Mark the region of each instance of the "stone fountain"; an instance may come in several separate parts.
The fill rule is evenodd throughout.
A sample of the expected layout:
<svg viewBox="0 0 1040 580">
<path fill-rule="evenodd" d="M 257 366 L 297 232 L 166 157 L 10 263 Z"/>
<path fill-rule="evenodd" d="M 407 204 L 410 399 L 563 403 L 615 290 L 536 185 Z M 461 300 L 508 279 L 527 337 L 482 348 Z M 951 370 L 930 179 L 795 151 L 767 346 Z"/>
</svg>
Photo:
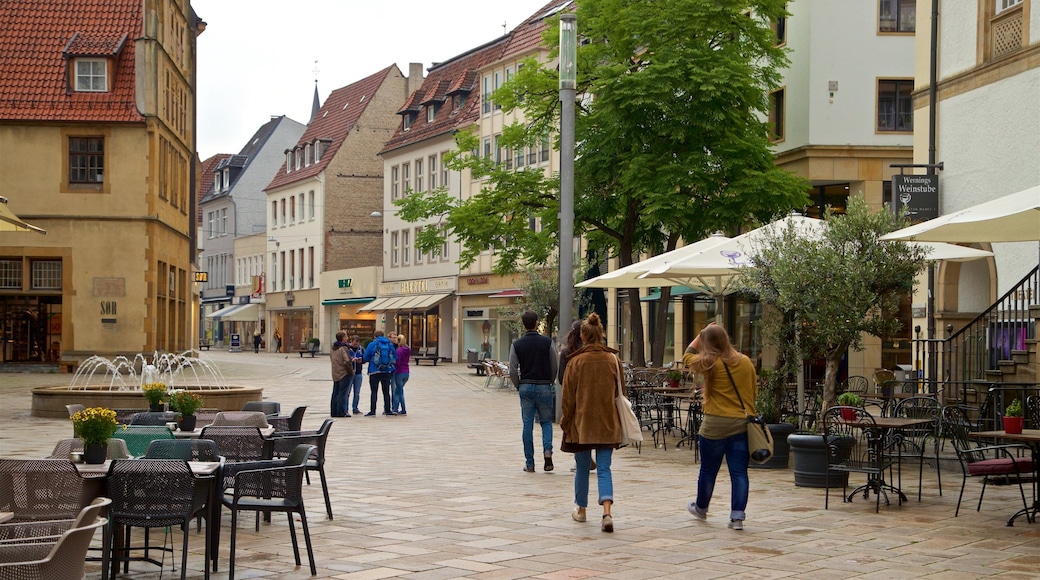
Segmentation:
<svg viewBox="0 0 1040 580">
<path fill-rule="evenodd" d="M 82 404 L 88 407 L 98 406 L 116 409 L 146 409 L 147 405 L 141 390 L 142 383 L 159 382 L 166 384 L 170 390 L 180 389 L 198 391 L 203 395 L 205 407 L 223 410 L 239 410 L 246 401 L 262 400 L 262 388 L 228 386 L 219 370 L 211 362 L 201 359 L 198 351 L 192 349 L 179 354 L 171 353 L 154 353 L 150 359 L 140 353 L 132 357 L 118 356 L 111 359 L 99 356 L 92 356 L 83 362 L 67 386 L 39 387 L 33 389 L 32 415 L 38 417 L 68 418 L 67 404 Z"/>
</svg>

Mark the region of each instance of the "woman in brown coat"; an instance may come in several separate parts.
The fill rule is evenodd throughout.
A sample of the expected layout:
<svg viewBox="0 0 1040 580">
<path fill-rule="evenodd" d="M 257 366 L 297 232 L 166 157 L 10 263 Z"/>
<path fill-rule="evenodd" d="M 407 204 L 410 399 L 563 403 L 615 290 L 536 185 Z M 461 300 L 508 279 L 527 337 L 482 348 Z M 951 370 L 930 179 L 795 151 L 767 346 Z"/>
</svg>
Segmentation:
<svg viewBox="0 0 1040 580">
<path fill-rule="evenodd" d="M 620 363 L 614 350 L 603 344 L 603 330 L 598 315 L 592 313 L 581 326 L 583 346 L 569 356 L 563 382 L 562 411 L 560 424 L 564 434 L 561 450 L 574 453 L 576 465 L 574 488 L 576 505 L 571 517 L 578 522 L 585 522 L 588 501 L 589 477 L 593 449 L 596 455 L 599 504 L 603 506 L 601 529 L 605 532 L 613 532 L 611 509 L 613 501 L 613 490 L 611 468 L 612 451 L 620 446 L 622 431 L 614 401 L 621 375 Z"/>
</svg>

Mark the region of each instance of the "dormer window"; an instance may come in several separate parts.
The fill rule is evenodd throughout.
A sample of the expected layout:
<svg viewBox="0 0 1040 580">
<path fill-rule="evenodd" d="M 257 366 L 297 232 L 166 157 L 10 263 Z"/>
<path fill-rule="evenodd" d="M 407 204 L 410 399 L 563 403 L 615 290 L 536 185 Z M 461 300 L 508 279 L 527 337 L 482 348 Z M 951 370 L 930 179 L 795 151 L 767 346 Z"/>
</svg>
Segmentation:
<svg viewBox="0 0 1040 580">
<path fill-rule="evenodd" d="M 426 119 L 427 123 L 432 123 L 436 117 L 437 108 L 435 104 L 431 104 L 426 107 Z"/>
<path fill-rule="evenodd" d="M 230 188 L 230 169 L 226 167 L 223 171 L 223 185 L 222 187 L 224 191 Z"/>
<path fill-rule="evenodd" d="M 290 173 L 292 169 L 293 160 L 292 155 L 292 151 L 288 149 L 285 153 L 286 159 L 285 161 L 286 173 Z"/>
<path fill-rule="evenodd" d="M 298 148 L 295 151 L 295 169 L 298 170 L 302 167 L 302 150 Z"/>
<path fill-rule="evenodd" d="M 305 165 L 308 166 L 311 164 L 312 156 L 312 146 L 308 143 L 305 147 Z"/>
<path fill-rule="evenodd" d="M 406 113 L 403 116 L 402 124 L 403 122 L 403 130 L 408 131 L 414 122 L 415 118 L 415 113 Z"/>
<path fill-rule="evenodd" d="M 107 76 L 108 63 L 107 59 L 97 59 L 79 58 L 75 60 L 75 90 L 78 92 L 108 92 L 108 74 Z"/>
<path fill-rule="evenodd" d="M 322 148 L 322 143 L 320 140 L 316 140 L 314 144 L 314 162 L 316 163 L 320 161 L 323 147 Z"/>
</svg>

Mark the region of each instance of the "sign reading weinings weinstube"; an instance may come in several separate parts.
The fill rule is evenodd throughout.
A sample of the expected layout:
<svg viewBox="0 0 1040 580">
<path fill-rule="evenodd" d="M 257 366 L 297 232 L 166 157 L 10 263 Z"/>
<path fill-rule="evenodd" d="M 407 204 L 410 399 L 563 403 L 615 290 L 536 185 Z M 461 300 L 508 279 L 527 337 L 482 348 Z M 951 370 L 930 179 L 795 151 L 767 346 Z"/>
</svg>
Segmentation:
<svg viewBox="0 0 1040 580">
<path fill-rule="evenodd" d="M 938 175 L 893 175 L 892 184 L 897 211 L 902 211 L 905 207 L 907 215 L 911 222 L 915 223 L 932 219 L 939 216 L 938 203 Z"/>
</svg>

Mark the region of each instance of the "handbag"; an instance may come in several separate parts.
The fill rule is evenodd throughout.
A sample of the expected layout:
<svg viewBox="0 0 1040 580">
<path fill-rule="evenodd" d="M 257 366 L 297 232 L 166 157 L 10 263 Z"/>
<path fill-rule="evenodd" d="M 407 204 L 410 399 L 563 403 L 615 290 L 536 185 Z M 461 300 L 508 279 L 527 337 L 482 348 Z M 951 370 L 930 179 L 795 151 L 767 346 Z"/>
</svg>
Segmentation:
<svg viewBox="0 0 1040 580">
<path fill-rule="evenodd" d="M 728 377 L 735 390 L 739 402 L 747 417 L 747 429 L 750 459 L 756 463 L 761 464 L 766 462 L 773 457 L 774 442 L 771 434 L 761 416 L 755 416 L 748 414 L 734 380 L 727 364 L 723 362 Z"/>
<path fill-rule="evenodd" d="M 615 376 L 616 392 L 615 403 L 622 430 L 622 445 L 637 445 L 643 441 L 642 430 L 639 421 L 634 412 L 631 403 L 624 394 L 620 382 L 620 374 L 621 370 L 619 362 L 618 367 L 619 374 Z"/>
</svg>

